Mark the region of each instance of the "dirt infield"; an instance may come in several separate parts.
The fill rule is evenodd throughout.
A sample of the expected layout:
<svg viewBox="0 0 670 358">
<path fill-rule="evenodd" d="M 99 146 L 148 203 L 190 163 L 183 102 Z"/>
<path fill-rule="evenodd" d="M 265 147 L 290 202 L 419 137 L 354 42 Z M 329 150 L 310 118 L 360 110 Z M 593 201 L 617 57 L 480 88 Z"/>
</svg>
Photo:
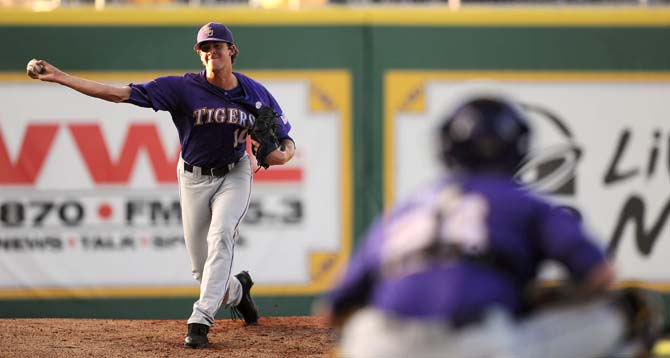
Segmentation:
<svg viewBox="0 0 670 358">
<path fill-rule="evenodd" d="M 317 357 L 330 356 L 334 338 L 333 333 L 321 317 L 261 317 L 259 326 L 245 326 L 242 321 L 218 320 L 209 333 L 210 346 L 205 349 L 196 350 L 183 348 L 183 340 L 186 334 L 186 321 L 168 320 L 111 320 L 89 319 L 0 319 L 0 357 L 188 357 Z"/>
</svg>

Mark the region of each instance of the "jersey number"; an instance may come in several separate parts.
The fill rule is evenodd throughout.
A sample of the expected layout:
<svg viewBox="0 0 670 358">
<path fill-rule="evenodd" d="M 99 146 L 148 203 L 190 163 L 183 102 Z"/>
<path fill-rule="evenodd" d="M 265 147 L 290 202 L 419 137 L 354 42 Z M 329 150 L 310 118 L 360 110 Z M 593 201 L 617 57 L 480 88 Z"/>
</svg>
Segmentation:
<svg viewBox="0 0 670 358">
<path fill-rule="evenodd" d="M 486 219 L 488 212 L 488 206 L 486 200 L 479 195 L 473 194 L 466 194 L 461 196 L 451 197 L 456 201 L 447 203 L 443 207 L 444 218 L 441 229 L 441 240 L 457 245 L 465 252 L 471 254 L 477 254 L 483 252 L 488 246 L 488 231 L 486 223 Z"/>
<path fill-rule="evenodd" d="M 237 128 L 234 132 L 234 143 L 233 147 L 236 148 L 244 142 L 248 132 L 248 128 Z"/>
</svg>

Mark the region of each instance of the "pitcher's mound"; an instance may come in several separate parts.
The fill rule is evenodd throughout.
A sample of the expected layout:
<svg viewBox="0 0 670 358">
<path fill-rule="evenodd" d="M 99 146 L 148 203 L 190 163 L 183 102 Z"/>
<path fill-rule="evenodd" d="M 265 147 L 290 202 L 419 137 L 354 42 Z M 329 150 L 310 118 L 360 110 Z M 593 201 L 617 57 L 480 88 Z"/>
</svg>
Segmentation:
<svg viewBox="0 0 670 358">
<path fill-rule="evenodd" d="M 2 347 L 1 357 L 62 357 L 66 358 L 87 357 L 187 357 L 194 356 L 247 357 L 323 357 L 331 352 L 334 334 L 322 317 L 261 317 L 258 326 L 245 326 L 243 321 L 218 320 L 208 334 L 210 344 L 208 348 L 195 350 L 182 347 L 187 331 L 186 320 L 113 320 L 91 319 L 0 319 L 0 340 Z"/>
</svg>

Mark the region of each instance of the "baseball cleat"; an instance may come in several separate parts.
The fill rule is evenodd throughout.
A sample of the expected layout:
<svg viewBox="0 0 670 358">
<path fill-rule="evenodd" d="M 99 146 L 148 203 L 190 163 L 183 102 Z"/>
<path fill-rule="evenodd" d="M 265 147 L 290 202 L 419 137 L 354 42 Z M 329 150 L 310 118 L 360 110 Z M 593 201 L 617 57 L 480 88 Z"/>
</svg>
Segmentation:
<svg viewBox="0 0 670 358">
<path fill-rule="evenodd" d="M 254 325 L 258 324 L 258 320 L 259 314 L 258 309 L 250 293 L 251 288 L 254 283 L 247 271 L 243 271 L 234 276 L 241 282 L 242 290 L 242 298 L 237 306 L 233 307 L 233 311 L 240 315 L 244 320 L 247 325 Z"/>
<path fill-rule="evenodd" d="M 207 335 L 209 330 L 209 326 L 203 324 L 193 323 L 188 325 L 188 334 L 186 338 L 185 337 L 184 347 L 189 348 L 204 348 L 208 346 L 208 340 Z"/>
</svg>

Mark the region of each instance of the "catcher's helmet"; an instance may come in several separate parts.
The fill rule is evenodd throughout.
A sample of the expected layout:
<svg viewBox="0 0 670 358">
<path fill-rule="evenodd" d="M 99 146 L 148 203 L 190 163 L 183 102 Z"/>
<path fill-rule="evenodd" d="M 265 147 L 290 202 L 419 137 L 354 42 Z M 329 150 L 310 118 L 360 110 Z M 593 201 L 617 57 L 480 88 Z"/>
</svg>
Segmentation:
<svg viewBox="0 0 670 358">
<path fill-rule="evenodd" d="M 441 127 L 442 158 L 448 167 L 469 171 L 496 171 L 513 175 L 529 151 L 530 128 L 523 112 L 517 105 L 509 101 L 497 98 L 478 97 L 469 100 L 458 107 L 454 112 L 449 114 Z"/>
</svg>

